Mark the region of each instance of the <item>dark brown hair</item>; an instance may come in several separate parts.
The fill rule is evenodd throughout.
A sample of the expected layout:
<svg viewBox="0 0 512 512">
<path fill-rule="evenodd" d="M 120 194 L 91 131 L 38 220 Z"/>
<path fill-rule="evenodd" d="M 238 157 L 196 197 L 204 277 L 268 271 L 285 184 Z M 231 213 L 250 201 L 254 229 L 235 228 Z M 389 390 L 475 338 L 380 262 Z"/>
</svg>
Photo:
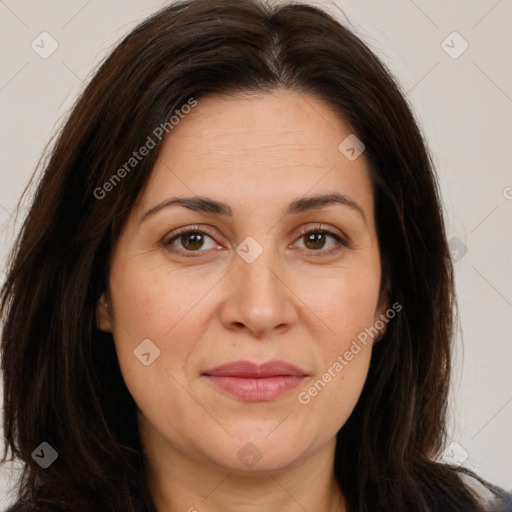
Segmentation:
<svg viewBox="0 0 512 512">
<path fill-rule="evenodd" d="M 107 287 L 110 255 L 127 217 L 148 180 L 158 152 L 158 146 L 101 199 L 97 193 L 156 129 L 191 98 L 286 89 L 314 95 L 335 109 L 363 143 L 375 191 L 375 211 L 382 262 L 381 293 L 403 305 L 403 311 L 389 324 L 383 340 L 374 347 L 367 381 L 355 410 L 338 434 L 334 471 L 351 512 L 476 511 L 481 509 L 459 475 L 472 472 L 435 461 L 443 449 L 453 323 L 455 308 L 453 274 L 432 160 L 405 96 L 383 64 L 354 33 L 320 9 L 297 2 L 274 7 L 255 0 L 193 0 L 172 4 L 147 19 L 126 36 L 97 70 L 72 110 L 46 160 L 31 207 L 11 253 L 0 305 L 4 323 L 1 348 L 4 385 L 4 430 L 6 450 L 25 464 L 17 498 L 42 510 L 107 511 L 154 511 L 145 483 L 144 462 L 136 424 L 136 406 L 123 381 L 111 336 L 96 329 L 95 310 L 98 298 Z M 43 470 L 30 455 L 44 441 L 58 451 L 58 460 Z"/>
</svg>

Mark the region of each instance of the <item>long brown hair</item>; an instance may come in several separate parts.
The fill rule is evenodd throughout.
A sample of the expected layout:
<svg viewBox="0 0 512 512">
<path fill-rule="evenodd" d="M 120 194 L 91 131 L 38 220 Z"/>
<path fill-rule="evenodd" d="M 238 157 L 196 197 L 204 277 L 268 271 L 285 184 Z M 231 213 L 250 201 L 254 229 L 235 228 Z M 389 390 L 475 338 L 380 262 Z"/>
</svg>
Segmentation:
<svg viewBox="0 0 512 512">
<path fill-rule="evenodd" d="M 481 509 L 459 475 L 471 472 L 435 461 L 444 447 L 446 410 L 455 304 L 453 274 L 432 160 L 411 109 L 389 71 L 357 36 L 322 10 L 299 2 L 273 6 L 257 0 L 191 0 L 172 4 L 150 17 L 128 34 L 102 64 L 77 101 L 47 158 L 32 204 L 12 252 L 0 305 L 4 323 L 1 348 L 4 385 L 4 433 L 6 444 L 3 462 L 9 451 L 25 465 L 17 497 L 44 510 L 109 511 L 155 511 L 145 484 L 144 462 L 136 424 L 136 407 L 123 381 L 110 333 L 99 332 L 95 323 L 96 302 L 108 283 L 109 257 L 131 209 L 146 184 L 157 155 L 158 146 L 103 194 L 107 182 L 169 117 L 192 98 L 199 102 L 205 95 L 266 92 L 281 88 L 314 95 L 336 109 L 364 145 L 375 191 L 375 211 L 382 262 L 381 292 L 404 307 L 389 325 L 383 340 L 374 347 L 367 381 L 356 408 L 338 434 L 334 472 L 351 511 L 477 511 Z M 31 455 L 45 441 L 59 453 L 56 461 L 44 470 Z"/>
</svg>

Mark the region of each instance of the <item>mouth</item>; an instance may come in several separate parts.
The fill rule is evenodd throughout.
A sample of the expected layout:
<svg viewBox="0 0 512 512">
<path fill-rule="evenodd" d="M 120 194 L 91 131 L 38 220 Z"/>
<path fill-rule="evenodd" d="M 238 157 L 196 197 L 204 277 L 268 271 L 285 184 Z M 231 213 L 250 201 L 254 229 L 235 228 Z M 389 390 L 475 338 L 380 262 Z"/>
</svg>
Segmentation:
<svg viewBox="0 0 512 512">
<path fill-rule="evenodd" d="M 287 393 L 301 384 L 308 375 L 303 371 L 295 366 L 283 361 L 271 361 L 261 365 L 248 361 L 234 361 L 203 372 L 203 376 L 217 388 L 228 394 L 242 399 L 246 401 L 269 401 Z"/>
</svg>

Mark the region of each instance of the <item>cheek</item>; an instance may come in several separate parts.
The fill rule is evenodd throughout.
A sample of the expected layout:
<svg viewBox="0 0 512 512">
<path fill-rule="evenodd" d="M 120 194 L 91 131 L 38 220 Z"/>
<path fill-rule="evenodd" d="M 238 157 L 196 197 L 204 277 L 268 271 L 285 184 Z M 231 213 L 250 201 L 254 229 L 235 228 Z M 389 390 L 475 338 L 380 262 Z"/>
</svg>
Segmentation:
<svg viewBox="0 0 512 512">
<path fill-rule="evenodd" d="M 324 365 L 310 381 L 297 397 L 299 411 L 302 410 L 309 419 L 308 426 L 312 431 L 322 431 L 322 435 L 327 438 L 334 435 L 347 421 L 358 401 L 367 377 L 372 348 L 370 343 L 363 343 L 355 337 L 347 335 L 347 338 L 339 339 L 336 345 L 325 347 L 323 355 Z"/>
<path fill-rule="evenodd" d="M 163 270 L 149 267 L 128 259 L 124 261 L 117 261 L 111 272 L 110 285 L 115 311 L 113 332 L 119 364 L 127 387 L 137 406 L 146 418 L 151 418 L 157 423 L 159 417 L 165 418 L 165 409 L 170 406 L 190 428 L 204 420 L 196 418 L 197 412 L 183 388 L 187 378 L 186 370 L 208 320 L 204 298 L 212 284 L 202 280 L 181 277 L 175 273 L 167 276 Z M 162 430 L 168 427 L 161 423 Z"/>
<path fill-rule="evenodd" d="M 110 280 L 111 291 L 114 298 L 116 319 L 128 327 L 139 336 L 152 336 L 161 339 L 174 330 L 181 327 L 182 319 L 193 313 L 195 306 L 199 304 L 206 295 L 211 285 L 203 276 L 196 279 L 193 273 L 185 269 L 169 270 L 159 263 L 155 266 L 151 266 L 151 258 L 142 258 L 138 261 L 134 258 L 118 262 L 117 266 L 112 269 Z"/>
<path fill-rule="evenodd" d="M 112 269 L 110 277 L 110 288 L 113 300 L 114 311 L 113 334 L 121 364 L 131 369 L 139 367 L 140 362 L 134 356 L 134 351 L 145 340 L 149 339 L 157 348 L 159 363 L 169 358 L 169 352 L 172 353 L 174 364 L 180 360 L 180 355 L 188 348 L 187 344 L 178 347 L 175 340 L 192 340 L 194 334 L 189 330 L 199 327 L 197 323 L 190 322 L 189 318 L 204 292 L 201 282 L 192 286 L 190 281 L 185 282 L 173 275 L 165 276 L 144 265 L 142 260 L 135 259 L 116 262 Z M 169 341 L 173 341 L 172 351 L 168 348 Z"/>
<path fill-rule="evenodd" d="M 139 404 L 146 404 L 148 398 L 145 394 L 149 386 L 151 396 L 149 401 L 158 404 L 157 393 L 160 400 L 165 400 L 164 394 L 174 393 L 181 397 L 180 383 L 186 382 L 197 367 L 197 355 L 201 348 L 200 341 L 216 313 L 218 302 L 216 298 L 219 275 L 200 273 L 192 268 L 172 270 L 159 262 L 155 264 L 150 258 L 128 258 L 119 258 L 111 268 L 110 285 L 114 305 L 115 317 L 113 332 L 119 363 L 127 385 L 135 399 L 140 398 Z M 150 365 L 146 366 L 135 356 L 147 353 L 147 347 L 150 353 Z M 149 346 L 139 350 L 143 343 Z"/>
<path fill-rule="evenodd" d="M 321 337 L 324 348 L 332 359 L 332 355 L 342 353 L 349 349 L 351 341 L 374 325 L 378 298 L 380 273 L 371 268 L 363 272 L 346 272 L 327 280 L 317 282 L 313 293 L 307 294 L 307 304 L 325 327 L 325 336 Z M 368 341 L 372 341 L 369 336 Z"/>
<path fill-rule="evenodd" d="M 326 327 L 316 339 L 317 348 L 321 356 L 321 362 L 318 366 L 318 372 L 297 399 L 302 407 L 310 408 L 310 417 L 319 419 L 325 428 L 330 428 L 332 435 L 346 422 L 357 402 L 367 377 L 371 354 L 374 333 L 375 309 L 377 304 L 380 273 L 370 271 L 365 274 L 361 273 L 349 275 L 348 273 L 342 278 L 334 278 L 323 286 L 318 286 L 314 294 L 309 295 L 308 303 L 315 306 L 314 312 Z"/>
</svg>

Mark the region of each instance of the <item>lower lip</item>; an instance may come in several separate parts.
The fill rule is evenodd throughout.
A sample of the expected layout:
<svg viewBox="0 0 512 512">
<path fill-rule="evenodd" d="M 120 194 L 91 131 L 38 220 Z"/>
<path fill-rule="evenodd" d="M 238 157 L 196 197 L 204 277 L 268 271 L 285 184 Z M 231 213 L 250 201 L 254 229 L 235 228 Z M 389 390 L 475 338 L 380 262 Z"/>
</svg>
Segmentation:
<svg viewBox="0 0 512 512">
<path fill-rule="evenodd" d="M 251 378 L 216 376 L 205 376 L 216 386 L 222 390 L 230 394 L 248 401 L 267 401 L 278 397 L 297 387 L 304 380 L 305 376 L 278 376 L 262 378 Z"/>
</svg>

